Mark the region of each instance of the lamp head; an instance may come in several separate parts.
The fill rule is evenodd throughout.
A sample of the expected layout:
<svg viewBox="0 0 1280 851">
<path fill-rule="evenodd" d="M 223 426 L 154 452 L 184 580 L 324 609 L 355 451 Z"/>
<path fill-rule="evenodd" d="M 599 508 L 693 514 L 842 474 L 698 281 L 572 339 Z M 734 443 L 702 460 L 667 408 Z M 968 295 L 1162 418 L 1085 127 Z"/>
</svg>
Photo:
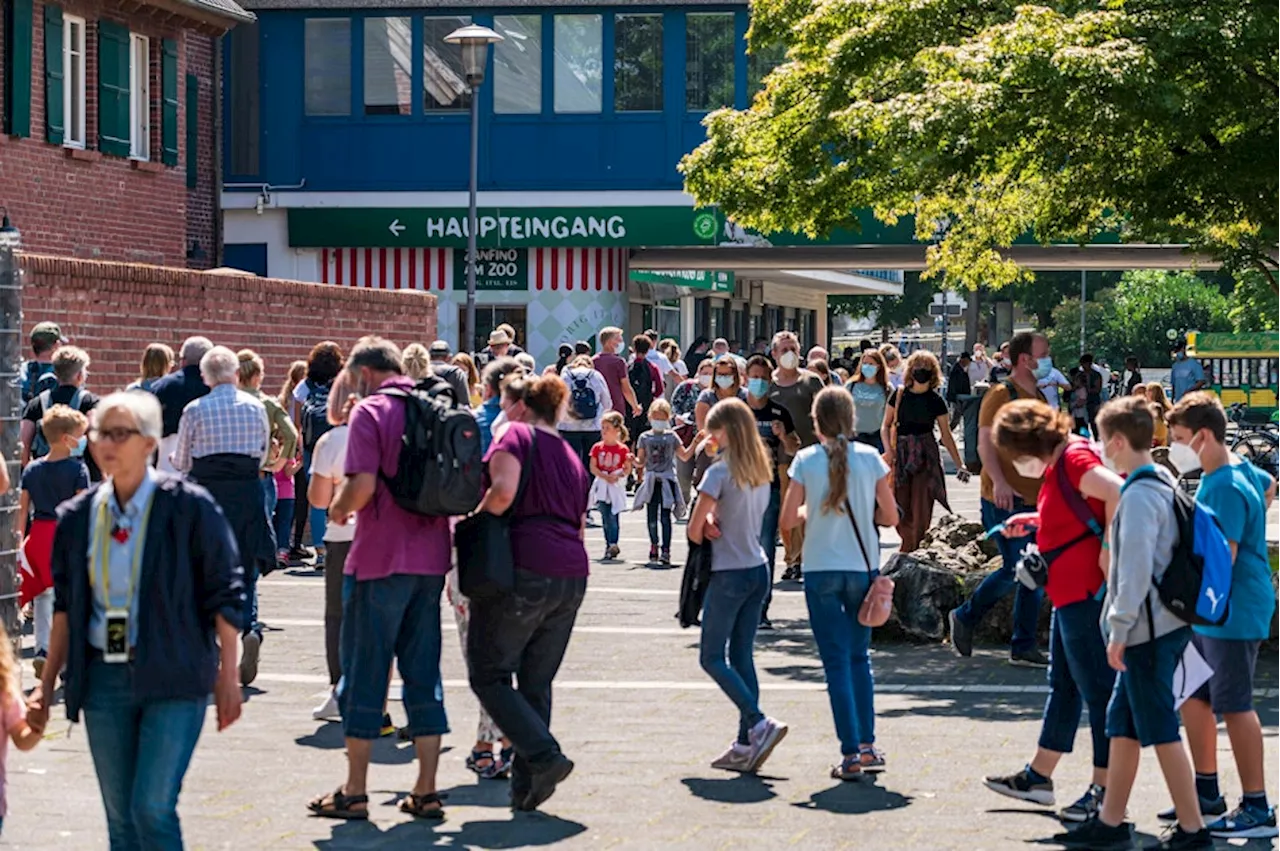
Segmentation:
<svg viewBox="0 0 1280 851">
<path fill-rule="evenodd" d="M 471 23 L 454 31 L 444 38 L 445 43 L 461 45 L 463 66 L 467 81 L 473 88 L 483 83 L 487 62 L 489 45 L 503 41 L 503 37 L 490 28 Z"/>
<path fill-rule="evenodd" d="M 20 232 L 12 223 L 6 207 L 0 205 L 0 247 L 4 247 L 17 248 L 20 244 Z"/>
</svg>

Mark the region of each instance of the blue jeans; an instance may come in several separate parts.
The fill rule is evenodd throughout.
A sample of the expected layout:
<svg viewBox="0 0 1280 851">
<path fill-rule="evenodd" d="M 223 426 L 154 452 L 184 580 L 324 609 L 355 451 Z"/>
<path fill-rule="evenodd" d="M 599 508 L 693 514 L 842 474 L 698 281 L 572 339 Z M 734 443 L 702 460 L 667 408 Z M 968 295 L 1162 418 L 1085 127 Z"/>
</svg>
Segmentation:
<svg viewBox="0 0 1280 851">
<path fill-rule="evenodd" d="M 290 533 L 295 507 L 295 498 L 277 498 L 273 523 L 278 550 L 289 550 Z"/>
<path fill-rule="evenodd" d="M 971 628 L 976 626 L 995 603 L 1016 588 L 1013 615 L 1014 627 L 1010 649 L 1015 653 L 1035 650 L 1038 619 L 1043 590 L 1032 591 L 1017 581 L 1015 575 L 1016 564 L 1027 546 L 1035 539 L 1031 536 L 1020 538 L 1008 538 L 997 534 L 994 539 L 1002 557 L 1002 566 L 984 579 L 971 596 L 956 612 L 957 620 Z M 989 529 L 1016 513 L 1029 510 L 1024 501 L 1015 497 L 1012 511 L 1004 511 L 988 500 L 981 500 L 981 521 L 984 527 Z"/>
<path fill-rule="evenodd" d="M 310 506 L 306 499 L 306 488 L 309 482 L 313 451 L 304 448 L 303 455 L 303 466 L 301 470 L 302 475 L 295 478 L 295 488 L 298 488 L 297 482 L 300 477 L 302 490 L 295 498 L 308 506 L 311 536 L 311 545 L 315 548 L 320 548 L 324 546 L 323 541 L 327 518 L 327 513 L 326 509 Z M 300 542 L 302 531 L 302 521 L 298 520 L 293 536 Z"/>
<path fill-rule="evenodd" d="M 762 610 L 762 617 L 767 617 L 772 598 L 772 589 L 775 572 L 775 560 L 776 554 L 781 501 L 779 488 L 775 472 L 775 480 L 771 488 L 769 500 L 762 521 L 760 541 L 766 555 L 766 563 L 769 573 L 769 584 Z"/>
<path fill-rule="evenodd" d="M 269 527 L 272 528 L 274 534 L 274 517 L 277 504 L 277 488 L 274 476 L 270 474 L 265 476 L 260 476 L 260 484 L 262 488 L 264 499 L 264 504 Z"/>
<path fill-rule="evenodd" d="M 614 513 L 610 504 L 603 501 L 598 501 L 596 506 L 600 513 L 604 536 L 607 545 L 612 546 L 618 543 L 620 535 L 620 528 L 619 515 Z"/>
<path fill-rule="evenodd" d="M 812 630 L 824 668 L 829 699 L 842 754 L 846 756 L 859 753 L 859 746 L 875 742 L 874 681 L 869 658 L 869 646 L 872 629 L 857 622 L 859 609 L 870 587 L 871 575 L 864 571 L 820 571 L 805 573 L 804 590 Z"/>
<path fill-rule="evenodd" d="M 180 851 L 184 847 L 176 808 L 182 783 L 203 725 L 207 702 L 206 698 L 168 700 L 137 703 L 133 696 L 131 664 L 107 664 L 99 658 L 89 661 L 84 707 L 85 728 L 106 814 L 110 851 Z"/>
<path fill-rule="evenodd" d="M 1051 690 L 1044 709 L 1039 746 L 1060 753 L 1071 753 L 1083 706 L 1088 706 L 1093 748 L 1093 765 L 1098 768 L 1108 768 L 1109 739 L 1106 733 L 1106 712 L 1116 675 L 1109 665 L 1099 622 L 1103 601 L 1090 598 L 1055 609 L 1051 626 L 1049 680 Z"/>
<path fill-rule="evenodd" d="M 768 573 L 764 564 L 753 568 L 717 571 L 712 574 L 705 593 L 700 648 L 700 664 L 740 711 L 738 739 L 739 744 L 748 744 L 748 730 L 765 717 L 758 707 L 759 687 L 753 659 L 753 646 L 768 585 Z"/>
<path fill-rule="evenodd" d="M 444 734 L 449 730 L 443 700 L 443 689 L 440 671 L 441 641 L 440 602 L 445 576 L 397 574 L 383 579 L 356 581 L 349 595 L 345 594 L 340 640 L 341 666 L 345 683 L 338 696 L 346 737 L 371 740 L 379 738 L 392 661 L 396 660 L 403 684 L 403 702 L 408 718 L 407 730 L 411 738 Z"/>
</svg>

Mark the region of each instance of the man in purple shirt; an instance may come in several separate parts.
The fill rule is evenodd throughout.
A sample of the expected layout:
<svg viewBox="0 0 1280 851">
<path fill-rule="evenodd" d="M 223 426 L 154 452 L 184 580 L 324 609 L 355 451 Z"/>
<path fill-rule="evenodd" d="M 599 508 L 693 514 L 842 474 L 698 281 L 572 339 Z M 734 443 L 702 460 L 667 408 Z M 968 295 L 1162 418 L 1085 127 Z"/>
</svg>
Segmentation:
<svg viewBox="0 0 1280 851">
<path fill-rule="evenodd" d="M 396 474 L 404 426 L 404 401 L 376 392 L 382 388 L 411 388 L 415 382 L 403 375 L 400 348 L 379 337 L 364 337 L 351 352 L 345 366 L 362 399 L 351 412 L 345 468 L 347 479 L 329 508 L 329 520 L 344 525 L 356 511 L 360 518 L 346 563 L 341 651 L 344 683 L 340 700 L 349 766 L 346 783 L 311 802 L 309 808 L 324 817 L 368 819 L 367 775 L 373 741 L 380 736 L 393 656 L 398 661 L 408 722 L 406 730 L 414 742 L 420 772 L 411 794 L 401 802 L 401 810 L 420 817 L 443 818 L 443 810 L 435 787 L 441 736 L 448 731 L 440 670 L 440 599 L 450 562 L 449 518 L 419 515 L 402 509 L 395 502 L 385 481 Z"/>
<path fill-rule="evenodd" d="M 625 417 L 629 414 L 637 417 L 641 412 L 634 391 L 627 377 L 627 363 L 619 354 L 623 341 L 623 330 L 616 327 L 606 327 L 601 330 L 599 337 L 602 351 L 593 358 L 593 366 L 604 378 L 610 394 L 613 410 L 621 414 Z"/>
</svg>

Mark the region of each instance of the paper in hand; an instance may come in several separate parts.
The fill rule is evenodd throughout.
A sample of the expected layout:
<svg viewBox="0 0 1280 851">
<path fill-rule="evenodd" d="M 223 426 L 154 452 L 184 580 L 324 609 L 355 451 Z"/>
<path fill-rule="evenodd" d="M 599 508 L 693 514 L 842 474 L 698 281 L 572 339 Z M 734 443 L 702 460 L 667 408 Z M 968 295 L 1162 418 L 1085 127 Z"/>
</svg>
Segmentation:
<svg viewBox="0 0 1280 851">
<path fill-rule="evenodd" d="M 1210 679 L 1214 672 L 1192 643 L 1188 643 L 1174 673 L 1173 686 L 1176 710 L 1204 684 Z"/>
</svg>

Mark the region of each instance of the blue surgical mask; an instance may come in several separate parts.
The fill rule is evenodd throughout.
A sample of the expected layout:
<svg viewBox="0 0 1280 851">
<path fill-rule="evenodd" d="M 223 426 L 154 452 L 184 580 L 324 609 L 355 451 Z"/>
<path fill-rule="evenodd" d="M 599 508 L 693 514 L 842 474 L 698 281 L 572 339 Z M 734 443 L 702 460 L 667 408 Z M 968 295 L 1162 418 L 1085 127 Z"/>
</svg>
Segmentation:
<svg viewBox="0 0 1280 851">
<path fill-rule="evenodd" d="M 1043 357 L 1038 359 L 1037 365 L 1033 371 L 1034 376 L 1038 379 L 1042 379 L 1047 378 L 1053 367 L 1051 357 Z"/>
<path fill-rule="evenodd" d="M 735 377 L 730 375 L 716 375 L 714 379 L 716 385 L 723 389 L 730 389 L 735 383 Z"/>
<path fill-rule="evenodd" d="M 78 439 L 76 446 L 72 448 L 70 453 L 72 457 L 82 457 L 87 447 L 87 436 L 83 435 Z"/>
<path fill-rule="evenodd" d="M 862 376 L 867 379 L 874 379 L 878 372 L 878 367 L 874 364 L 863 364 L 860 368 Z"/>
<path fill-rule="evenodd" d="M 750 395 L 756 398 L 763 398 L 768 391 L 769 383 L 768 379 L 759 378 L 750 378 L 748 381 L 748 391 Z"/>
</svg>

